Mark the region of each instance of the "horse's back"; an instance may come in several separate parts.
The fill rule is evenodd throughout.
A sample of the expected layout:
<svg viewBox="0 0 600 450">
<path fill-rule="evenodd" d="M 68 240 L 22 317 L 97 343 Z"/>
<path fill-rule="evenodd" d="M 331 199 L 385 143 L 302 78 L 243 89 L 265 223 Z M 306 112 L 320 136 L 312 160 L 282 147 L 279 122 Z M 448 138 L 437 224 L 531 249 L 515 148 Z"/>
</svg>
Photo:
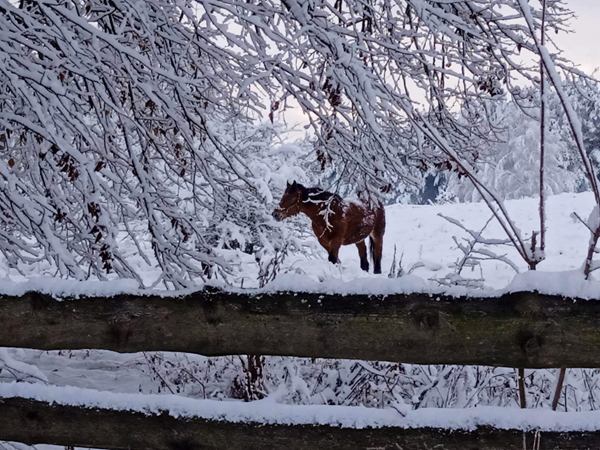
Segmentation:
<svg viewBox="0 0 600 450">
<path fill-rule="evenodd" d="M 380 223 L 383 207 L 378 206 L 374 208 L 370 207 L 365 201 L 352 199 L 346 202 L 345 209 L 345 218 L 347 223 L 346 232 L 344 238 L 344 245 L 354 244 L 362 241 L 368 237 Z"/>
</svg>

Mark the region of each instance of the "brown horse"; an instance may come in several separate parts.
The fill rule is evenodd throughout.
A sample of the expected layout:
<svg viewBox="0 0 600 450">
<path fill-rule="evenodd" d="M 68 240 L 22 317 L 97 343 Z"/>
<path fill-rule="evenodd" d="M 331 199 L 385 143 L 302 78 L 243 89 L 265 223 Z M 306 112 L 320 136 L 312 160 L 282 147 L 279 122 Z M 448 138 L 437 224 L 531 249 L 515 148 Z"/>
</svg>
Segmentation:
<svg viewBox="0 0 600 450">
<path fill-rule="evenodd" d="M 370 248 L 374 264 L 374 273 L 381 274 L 381 264 L 383 237 L 385 230 L 385 214 L 383 206 L 380 202 L 373 208 L 366 202 L 361 200 L 351 201 L 342 199 L 339 195 L 316 188 L 307 188 L 295 182 L 288 184 L 278 207 L 273 213 L 273 217 L 279 221 L 303 212 L 311 219 L 313 230 L 319 242 L 327 251 L 329 255 L 329 261 L 335 264 L 339 262 L 338 257 L 340 246 L 355 244 L 358 248 L 361 269 L 368 271 L 369 267 L 365 238 L 370 237 Z"/>
</svg>

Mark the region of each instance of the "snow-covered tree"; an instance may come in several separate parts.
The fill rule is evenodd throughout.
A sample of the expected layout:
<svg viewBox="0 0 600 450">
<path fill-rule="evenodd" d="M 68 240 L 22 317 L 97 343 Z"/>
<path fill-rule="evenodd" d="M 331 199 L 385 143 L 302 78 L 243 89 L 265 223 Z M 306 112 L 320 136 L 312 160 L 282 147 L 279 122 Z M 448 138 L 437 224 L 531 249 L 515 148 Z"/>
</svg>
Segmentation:
<svg viewBox="0 0 600 450">
<path fill-rule="evenodd" d="M 261 235 L 269 241 L 280 239 L 282 234 L 272 226 L 269 207 L 277 183 L 286 185 L 273 174 L 285 167 L 285 158 L 268 156 L 276 144 L 274 127 L 256 124 L 250 117 L 258 101 L 253 94 L 240 92 L 238 83 L 252 65 L 246 58 L 233 54 L 217 40 L 219 33 L 195 13 L 194 4 L 159 0 L 144 2 L 44 2 L 0 3 L 0 250 L 14 268 L 23 269 L 22 265 L 46 259 L 61 276 L 83 279 L 92 276 L 104 279 L 109 272 L 145 283 L 123 248 L 133 248 L 146 263 L 160 267 L 160 281 L 179 289 L 211 276 L 214 265 L 226 273 L 229 265 L 214 250 L 229 239 L 244 247 L 246 239 L 259 244 Z"/>
<path fill-rule="evenodd" d="M 215 264 L 226 272 L 228 264 L 214 251 L 224 224 L 235 223 L 233 235 L 252 224 L 272 228 L 264 206 L 272 197 L 248 155 L 259 145 L 256 118 L 278 114 L 293 99 L 307 116 L 315 133 L 317 160 L 346 168 L 339 175 L 362 190 L 377 194 L 395 183 L 422 184 L 421 171 L 437 165 L 447 165 L 475 183 L 477 192 L 495 207 L 498 219 L 524 258 L 532 256 L 499 203 L 501 199 L 472 170 L 480 140 L 487 138 L 479 119 L 459 120 L 453 112 L 457 104 L 476 110 L 476 105 L 516 92 L 520 82 L 537 83 L 538 66 L 526 57 L 543 53 L 535 36 L 542 15 L 523 0 L 471 0 L 450 3 L 444 0 L 377 0 L 367 4 L 354 0 L 261 0 L 134 1 L 88 0 L 25 0 L 17 4 L 0 0 L 0 234 L 0 249 L 13 266 L 46 259 L 61 276 L 105 278 L 107 272 L 144 281 L 118 244 L 127 237 L 147 264 L 159 264 L 161 282 L 181 289 L 209 276 Z M 545 27 L 561 30 L 570 16 L 559 1 L 548 1 Z M 135 228 L 141 223 L 150 238 L 151 262 Z M 553 55 L 552 70 L 575 71 L 558 55 Z"/>
<path fill-rule="evenodd" d="M 540 125 L 538 111 L 534 104 L 518 105 L 514 102 L 508 101 L 485 105 L 490 118 L 491 127 L 489 138 L 484 141 L 479 152 L 479 157 L 475 165 L 479 177 L 485 185 L 491 187 L 504 199 L 514 199 L 539 195 L 539 171 L 533 169 L 539 166 Z M 584 179 L 582 172 L 573 169 L 575 156 L 569 143 L 571 139 L 560 134 L 558 128 L 550 127 L 547 132 L 545 175 L 545 187 L 548 194 L 557 194 L 563 192 L 574 192 Z M 447 173 L 445 188 L 442 197 L 456 199 L 460 201 L 480 201 L 481 197 L 473 185 L 456 173 Z"/>
<path fill-rule="evenodd" d="M 587 153 L 590 157 L 592 163 L 597 170 L 600 165 L 600 85 L 585 78 L 575 77 L 564 82 L 564 89 L 581 123 L 583 142 Z M 551 126 L 559 132 L 562 139 L 567 142 L 572 155 L 576 155 L 576 148 L 571 136 L 568 122 L 562 111 L 562 106 L 557 98 L 553 96 L 549 102 L 549 108 L 555 118 Z M 573 158 L 571 165 L 574 170 L 581 171 L 580 164 Z M 589 184 L 586 180 L 582 180 L 580 190 L 589 189 Z"/>
</svg>

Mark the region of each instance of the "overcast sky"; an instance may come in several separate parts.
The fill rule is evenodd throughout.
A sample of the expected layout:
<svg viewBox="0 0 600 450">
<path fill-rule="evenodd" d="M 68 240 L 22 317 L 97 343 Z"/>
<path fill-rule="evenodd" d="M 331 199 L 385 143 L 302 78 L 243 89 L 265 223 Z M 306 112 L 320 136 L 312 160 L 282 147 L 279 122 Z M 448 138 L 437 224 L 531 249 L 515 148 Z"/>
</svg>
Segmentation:
<svg viewBox="0 0 600 450">
<path fill-rule="evenodd" d="M 582 69 L 587 73 L 591 73 L 595 69 L 600 67 L 600 0 L 564 0 L 568 7 L 575 12 L 577 18 L 572 21 L 571 27 L 574 32 L 568 35 L 562 34 L 556 37 L 556 41 L 565 52 L 566 57 L 576 63 L 580 64 Z"/>
</svg>

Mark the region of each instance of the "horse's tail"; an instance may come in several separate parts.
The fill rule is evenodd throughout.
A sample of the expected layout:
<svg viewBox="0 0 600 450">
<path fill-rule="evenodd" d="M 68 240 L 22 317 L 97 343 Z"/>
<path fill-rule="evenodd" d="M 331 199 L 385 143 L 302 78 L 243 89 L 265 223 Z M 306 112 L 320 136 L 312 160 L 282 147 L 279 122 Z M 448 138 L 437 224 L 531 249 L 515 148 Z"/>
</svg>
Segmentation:
<svg viewBox="0 0 600 450">
<path fill-rule="evenodd" d="M 369 257 L 371 261 L 372 264 L 374 264 L 374 240 L 372 236 L 369 236 L 369 247 L 368 245 L 369 251 Z"/>
</svg>

